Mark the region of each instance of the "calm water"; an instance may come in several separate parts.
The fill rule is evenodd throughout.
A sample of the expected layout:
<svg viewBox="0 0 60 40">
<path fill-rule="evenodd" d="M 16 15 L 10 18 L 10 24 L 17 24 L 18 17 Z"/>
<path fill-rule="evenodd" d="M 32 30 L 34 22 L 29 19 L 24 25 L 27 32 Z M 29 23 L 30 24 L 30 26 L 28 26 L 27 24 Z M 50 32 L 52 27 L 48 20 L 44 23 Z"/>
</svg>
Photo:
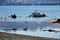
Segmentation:
<svg viewBox="0 0 60 40">
<path fill-rule="evenodd" d="M 0 17 L 3 17 L 3 19 L 6 15 L 7 19 L 7 21 L 13 21 L 13 19 L 7 17 L 10 16 L 11 14 L 15 14 L 14 13 L 18 16 L 24 16 L 21 18 L 18 17 L 16 20 L 16 21 L 20 21 L 25 20 L 23 21 L 27 20 L 30 20 L 31 22 L 32 18 L 26 18 L 24 17 L 29 15 L 37 9 L 45 13 L 48 17 L 44 18 L 39 18 L 41 19 L 37 18 L 40 20 L 53 19 L 56 15 L 56 18 L 60 18 L 60 6 L 0 6 Z M 37 19 L 32 19 L 35 20 Z"/>
<path fill-rule="evenodd" d="M 2 21 L 4 21 L 5 15 L 7 20 L 5 21 L 13 21 L 13 19 L 8 17 L 9 15 L 10 17 L 10 15 L 15 13 L 15 14 L 19 17 L 14 21 L 38 21 L 36 20 L 40 21 L 44 20 L 51 19 L 55 18 L 56 15 L 56 18 L 60 18 L 60 6 L 0 6 L 0 17 L 3 17 Z M 38 30 L 40 31 L 31 31 L 29 30 L 26 32 L 22 30 L 18 30 L 15 32 L 14 32 L 10 31 L 12 32 L 8 31 L 9 32 L 5 31 L 4 32 L 16 34 L 20 34 L 33 36 L 44 37 L 56 38 L 60 39 L 60 32 L 57 33 L 53 32 L 49 33 L 51 32 L 45 32 Z M 29 15 L 36 10 L 37 9 L 45 13 L 48 17 L 44 18 L 36 18 L 38 19 L 34 18 L 27 18 L 25 17 Z M 55 29 L 59 31 L 60 31 L 60 27 L 59 29 Z M 0 32 L 3 32 L 1 29 Z M 21 17 L 18 16 L 23 16 Z M 1 22 L 1 18 L 0 20 Z M 1 26 L 1 25 L 0 24 L 0 26 Z"/>
</svg>

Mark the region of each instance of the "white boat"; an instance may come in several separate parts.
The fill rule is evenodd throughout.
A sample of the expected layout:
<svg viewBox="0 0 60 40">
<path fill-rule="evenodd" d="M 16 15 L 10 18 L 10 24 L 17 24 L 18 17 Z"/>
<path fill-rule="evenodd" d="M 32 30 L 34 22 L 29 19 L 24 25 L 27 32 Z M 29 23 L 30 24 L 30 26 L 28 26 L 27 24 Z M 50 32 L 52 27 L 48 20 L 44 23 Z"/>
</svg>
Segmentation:
<svg viewBox="0 0 60 40">
<path fill-rule="evenodd" d="M 36 17 L 46 17 L 46 15 L 42 12 L 38 10 L 34 10 L 36 11 L 32 13 L 33 14 L 29 16 Z"/>
</svg>

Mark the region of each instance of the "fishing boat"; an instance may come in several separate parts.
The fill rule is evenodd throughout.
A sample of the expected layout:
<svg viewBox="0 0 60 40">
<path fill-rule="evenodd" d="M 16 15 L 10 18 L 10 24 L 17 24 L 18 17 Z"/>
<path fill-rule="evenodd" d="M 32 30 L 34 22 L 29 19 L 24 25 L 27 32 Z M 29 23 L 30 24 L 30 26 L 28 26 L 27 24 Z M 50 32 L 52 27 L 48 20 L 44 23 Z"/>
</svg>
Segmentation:
<svg viewBox="0 0 60 40">
<path fill-rule="evenodd" d="M 38 10 L 36 10 L 32 13 L 33 14 L 28 16 L 30 17 L 46 17 L 46 15 L 42 12 Z"/>
</svg>

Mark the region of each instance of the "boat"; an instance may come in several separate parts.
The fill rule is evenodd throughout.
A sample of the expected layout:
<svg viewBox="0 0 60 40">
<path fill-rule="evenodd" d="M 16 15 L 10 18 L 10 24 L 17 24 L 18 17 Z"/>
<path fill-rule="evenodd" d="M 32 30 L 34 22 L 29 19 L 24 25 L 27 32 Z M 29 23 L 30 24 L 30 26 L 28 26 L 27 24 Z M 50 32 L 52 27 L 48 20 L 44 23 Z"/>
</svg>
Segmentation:
<svg viewBox="0 0 60 40">
<path fill-rule="evenodd" d="M 30 17 L 46 17 L 46 15 L 42 12 L 38 10 L 36 10 L 32 13 L 33 14 L 28 16 Z"/>
</svg>

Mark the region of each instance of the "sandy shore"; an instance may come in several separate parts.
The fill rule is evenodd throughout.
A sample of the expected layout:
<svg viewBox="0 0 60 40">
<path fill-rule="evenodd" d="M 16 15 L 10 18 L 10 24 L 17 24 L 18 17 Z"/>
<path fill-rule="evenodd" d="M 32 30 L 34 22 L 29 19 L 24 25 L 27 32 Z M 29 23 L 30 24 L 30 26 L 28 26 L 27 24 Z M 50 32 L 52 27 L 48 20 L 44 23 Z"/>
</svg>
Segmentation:
<svg viewBox="0 0 60 40">
<path fill-rule="evenodd" d="M 46 20 L 43 22 L 50 22 L 51 23 L 57 21 L 57 18 L 56 20 L 52 19 L 50 20 Z M 55 28 L 60 28 L 60 23 L 53 23 L 55 26 Z"/>
<path fill-rule="evenodd" d="M 0 32 L 0 40 L 60 40 L 60 39 L 56 39 L 50 38 L 38 37 L 28 36 L 24 35 L 20 35 L 14 34 L 4 33 Z"/>
<path fill-rule="evenodd" d="M 45 20 L 45 22 L 54 22 L 58 20 L 50 19 L 52 20 Z"/>
</svg>

